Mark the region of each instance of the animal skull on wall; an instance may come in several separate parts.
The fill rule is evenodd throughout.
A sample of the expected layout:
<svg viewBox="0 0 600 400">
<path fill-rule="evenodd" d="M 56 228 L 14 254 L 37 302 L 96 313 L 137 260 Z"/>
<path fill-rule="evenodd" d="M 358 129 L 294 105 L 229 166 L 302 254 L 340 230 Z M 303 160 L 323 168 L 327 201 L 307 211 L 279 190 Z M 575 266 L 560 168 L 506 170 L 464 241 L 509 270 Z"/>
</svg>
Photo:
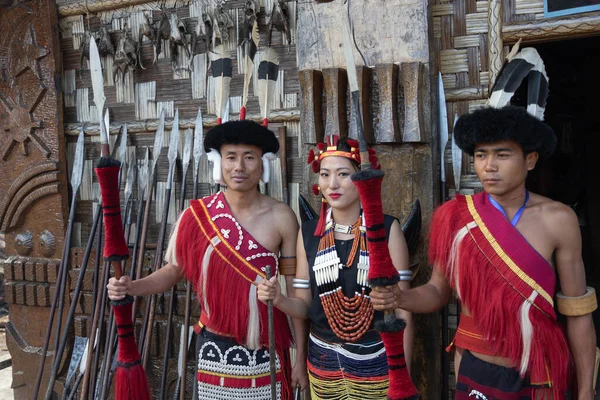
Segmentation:
<svg viewBox="0 0 600 400">
<path fill-rule="evenodd" d="M 126 31 L 124 36 L 119 40 L 119 44 L 114 56 L 113 71 L 112 69 L 113 79 L 116 82 L 115 78 L 118 71 L 120 71 L 122 80 L 129 68 L 135 70 L 138 61 L 137 44 L 131 37 L 129 31 Z"/>
<path fill-rule="evenodd" d="M 268 27 L 268 31 L 267 46 L 271 47 L 271 37 L 273 26 L 280 32 L 284 32 L 287 38 L 288 45 L 292 44 L 291 43 L 291 38 L 289 26 L 289 11 L 286 3 L 282 0 L 278 0 L 274 3 L 269 22 Z"/>
</svg>

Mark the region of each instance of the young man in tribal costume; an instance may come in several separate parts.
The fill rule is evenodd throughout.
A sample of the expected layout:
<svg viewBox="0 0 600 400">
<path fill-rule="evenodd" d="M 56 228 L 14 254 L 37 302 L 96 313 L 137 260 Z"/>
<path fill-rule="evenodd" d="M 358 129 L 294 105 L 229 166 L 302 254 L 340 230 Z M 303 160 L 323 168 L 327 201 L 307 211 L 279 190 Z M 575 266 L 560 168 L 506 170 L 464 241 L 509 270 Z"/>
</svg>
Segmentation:
<svg viewBox="0 0 600 400">
<path fill-rule="evenodd" d="M 270 130 L 251 121 L 234 121 L 219 125 L 208 132 L 204 144 L 205 149 L 214 163 L 214 179 L 227 186 L 227 191 L 191 201 L 189 208 L 183 212 L 175 225 L 166 254 L 167 265 L 143 279 L 134 282 L 123 276 L 119 282 L 112 278 L 108 286 L 110 298 L 117 300 L 126 294 L 141 296 L 167 291 L 184 277 L 195 285 L 202 312 L 197 327 L 197 376 L 196 399 L 226 400 L 247 399 L 271 399 L 268 342 L 267 307 L 257 300 L 256 286 L 265 276 L 265 270 L 268 265 L 291 280 L 295 274 L 295 245 L 298 226 L 295 214 L 288 206 L 260 193 L 258 189 L 259 180 L 268 181 L 268 160 L 279 150 L 279 142 Z M 277 357 L 277 399 L 291 399 L 289 350 L 292 339 L 287 318 L 281 311 L 275 310 L 274 316 Z"/>
<path fill-rule="evenodd" d="M 307 362 L 312 399 L 344 399 L 348 400 L 385 399 L 389 387 L 387 358 L 380 335 L 374 328 L 374 319 L 383 318 L 382 314 L 374 311 L 369 298 L 370 289 L 367 282 L 369 259 L 365 228 L 358 191 L 349 176 L 357 171 L 360 158 L 357 141 L 351 140 L 338 140 L 338 136 L 330 136 L 327 143 L 319 143 L 317 154 L 310 152 L 309 159 L 314 171 L 319 174 L 318 187 L 313 188 L 316 195 L 320 191 L 323 197 L 320 218 L 304 223 L 299 234 L 296 252 L 298 259 L 296 278 L 293 285 L 295 297 L 283 296 L 276 280 L 264 281 L 257 287 L 260 301 L 273 300 L 273 305 L 295 319 L 309 319 L 310 331 L 307 350 L 305 341 L 297 337 L 298 362 Z M 408 250 L 399 222 L 393 216 L 386 216 L 384 221 L 391 258 L 401 277 L 400 287 L 407 290 L 413 274 L 408 268 Z M 413 336 L 412 315 L 398 309 L 399 316 L 408 322 L 404 332 L 406 366 L 410 366 Z M 377 169 L 378 161 L 375 152 L 370 150 L 371 165 Z"/>
<path fill-rule="evenodd" d="M 453 344 L 456 348 L 455 363 L 457 370 L 456 399 L 563 399 L 572 389 L 571 382 L 576 382 L 577 400 L 591 400 L 594 395 L 592 387 L 596 338 L 590 313 L 597 307 L 594 289 L 587 288 L 581 254 L 581 240 L 577 217 L 569 207 L 528 191 L 525 186 L 526 173 L 534 168 L 539 157 L 548 157 L 555 149 L 556 139 L 551 129 L 524 109 L 508 106 L 503 108 L 485 108 L 461 117 L 454 128 L 455 141 L 463 151 L 474 157 L 474 167 L 485 191 L 472 196 L 458 195 L 435 211 L 431 227 L 429 256 L 434 268 L 430 281 L 424 285 L 406 292 L 397 287 L 388 287 L 372 293 L 374 308 L 380 310 L 401 308 L 417 313 L 429 313 L 440 309 L 447 301 L 452 287 L 462 306 L 459 325 Z M 566 316 L 566 336 L 557 320 L 553 304 L 557 275 L 561 291 L 556 296 L 557 310 Z"/>
</svg>

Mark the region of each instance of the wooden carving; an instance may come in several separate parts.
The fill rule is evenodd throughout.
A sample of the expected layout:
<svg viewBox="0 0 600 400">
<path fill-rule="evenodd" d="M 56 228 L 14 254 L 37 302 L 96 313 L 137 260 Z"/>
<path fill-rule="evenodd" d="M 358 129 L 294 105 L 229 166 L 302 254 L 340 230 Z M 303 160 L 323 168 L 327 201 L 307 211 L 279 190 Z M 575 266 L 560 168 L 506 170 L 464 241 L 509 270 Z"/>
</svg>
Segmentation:
<svg viewBox="0 0 600 400">
<path fill-rule="evenodd" d="M 362 119 L 364 135 L 368 143 L 374 143 L 375 139 L 374 138 L 370 104 L 371 100 L 371 92 L 372 70 L 371 68 L 363 66 L 357 66 L 357 76 L 360 93 L 360 110 Z M 357 140 L 355 116 L 354 115 L 355 111 L 353 107 L 350 107 L 350 120 L 349 137 Z"/>
<path fill-rule="evenodd" d="M 404 121 L 402 133 L 402 142 L 420 142 L 424 140 L 423 109 L 422 93 L 423 91 L 423 74 L 422 63 L 418 62 L 401 63 L 401 86 L 403 90 L 404 98 Z"/>
<path fill-rule="evenodd" d="M 54 290 L 57 262 L 52 258 L 63 245 L 66 211 L 66 155 L 62 126 L 62 104 L 57 92 L 60 88 L 61 64 L 57 27 L 56 4 L 51 0 L 31 0 L 26 2 L 14 1 L 12 6 L 0 10 L 0 117 L 0 231 L 5 234 L 6 254 L 11 261 L 4 264 L 7 283 L 7 299 L 10 303 L 10 322 L 7 326 L 7 344 L 13 360 L 13 385 L 15 398 L 31 398 L 40 359 L 38 350 L 44 345 L 41 334 L 45 329 L 49 311 L 49 300 Z"/>
<path fill-rule="evenodd" d="M 389 143 L 400 142 L 400 133 L 398 121 L 398 108 L 397 104 L 398 100 L 398 79 L 399 69 L 398 65 L 391 63 L 379 64 L 376 67 L 377 81 L 379 90 L 378 103 L 379 104 L 377 117 L 378 121 L 376 132 L 376 139 L 377 143 Z"/>
<path fill-rule="evenodd" d="M 346 97 L 347 75 L 345 70 L 337 68 L 329 68 L 323 70 L 325 96 L 326 100 L 326 124 L 325 131 L 326 135 L 338 135 L 342 138 L 347 137 L 348 131 L 346 112 Z"/>
<path fill-rule="evenodd" d="M 299 77 L 301 93 L 301 121 L 302 143 L 315 143 L 323 141 L 324 134 L 322 110 L 323 75 L 320 71 L 314 70 L 304 70 L 299 72 Z"/>
</svg>

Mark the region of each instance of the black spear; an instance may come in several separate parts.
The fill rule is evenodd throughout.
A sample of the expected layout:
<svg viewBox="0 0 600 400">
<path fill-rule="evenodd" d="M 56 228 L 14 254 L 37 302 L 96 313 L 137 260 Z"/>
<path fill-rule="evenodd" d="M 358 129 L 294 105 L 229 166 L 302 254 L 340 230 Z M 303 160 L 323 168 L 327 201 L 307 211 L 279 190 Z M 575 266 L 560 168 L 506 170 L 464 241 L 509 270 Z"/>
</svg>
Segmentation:
<svg viewBox="0 0 600 400">
<path fill-rule="evenodd" d="M 63 332 L 59 342 L 52 367 L 51 374 L 47 388 L 45 398 L 47 399 L 51 398 L 61 361 L 67 342 L 69 338 L 70 328 L 74 319 L 75 312 L 78 302 L 89 260 L 94 241 L 94 237 L 99 224 L 101 212 L 101 207 L 98 207 L 94 216 L 91 230 L 84 253 L 77 283 L 73 295 L 73 300 L 71 304 Z M 80 134 L 80 137 L 83 138 L 83 129 Z"/>
<path fill-rule="evenodd" d="M 151 204 L 156 176 L 156 168 L 159 157 L 162 150 L 164 140 L 165 112 L 163 108 L 161 115 L 157 131 L 156 131 L 152 155 L 153 159 L 152 164 L 150 164 L 150 170 L 147 176 L 145 209 L 144 213 L 144 217 L 141 234 L 138 247 L 137 262 L 136 280 L 141 278 L 142 272 L 144 265 L 145 250 L 147 235 L 148 225 L 150 217 Z M 141 299 L 136 297 L 132 312 L 132 317 L 134 321 Z M 145 329 L 142 328 L 139 336 L 138 345 L 138 349 L 142 351 Z"/>
<path fill-rule="evenodd" d="M 163 364 L 164 366 L 168 365 L 168 362 L 172 337 L 173 312 L 177 295 L 177 284 L 171 288 L 168 311 L 167 326 L 165 345 L 163 356 Z M 185 141 L 182 162 L 182 177 L 180 197 L 180 201 L 178 205 L 178 213 L 182 210 L 185 203 L 185 182 L 191 156 L 192 138 L 191 132 L 188 130 Z M 167 378 L 168 368 L 163 368 L 161 376 L 160 398 L 164 400 Z M 172 135 L 175 129 L 175 125 L 173 128 Z M 173 136 L 171 138 L 173 141 Z"/>
<path fill-rule="evenodd" d="M 83 129 L 81 129 L 77 143 L 75 157 L 71 179 L 72 194 L 69 218 L 65 235 L 65 240 L 60 264 L 57 275 L 57 280 L 49 317 L 45 338 L 44 345 L 42 350 L 40 363 L 34 391 L 34 399 L 38 398 L 42 378 L 55 315 L 57 303 L 59 303 L 60 310 L 55 337 L 54 350 L 58 349 L 59 343 L 60 326 L 62 317 L 62 307 L 64 307 L 64 288 L 65 284 L 67 267 L 69 260 L 71 239 L 75 214 L 77 192 L 81 183 L 83 171 L 83 158 L 84 136 Z M 63 299 L 59 302 L 60 295 Z"/>
<path fill-rule="evenodd" d="M 185 400 L 186 388 L 187 362 L 187 357 L 188 353 L 187 348 L 189 345 L 189 332 L 188 325 L 190 317 L 192 286 L 191 282 L 186 282 L 186 293 L 184 313 L 184 319 L 182 325 L 182 345 L 186 346 L 184 350 L 180 351 L 181 357 L 181 363 L 180 361 L 181 370 L 173 399 Z M 203 119 L 201 109 L 199 106 L 194 132 L 193 155 L 194 160 L 193 171 L 193 198 L 198 199 L 198 181 L 200 164 L 203 154 Z M 183 203 L 180 208 L 183 209 Z"/>
<path fill-rule="evenodd" d="M 153 272 L 157 271 L 162 265 L 163 251 L 168 221 L 168 217 L 173 181 L 176 161 L 177 157 L 177 149 L 179 138 L 179 121 L 178 110 L 176 110 L 175 118 L 173 122 L 170 138 L 170 142 L 168 152 L 169 168 L 166 187 L 164 194 L 165 201 L 164 202 L 163 216 L 160 227 L 156 250 L 153 268 Z M 144 322 L 145 332 L 144 343 L 142 347 L 142 365 L 146 368 L 149 356 L 149 351 L 152 333 L 154 319 L 156 300 L 156 294 L 150 295 L 150 300 L 146 309 L 146 314 Z M 161 391 L 165 389 L 161 387 Z"/>
</svg>

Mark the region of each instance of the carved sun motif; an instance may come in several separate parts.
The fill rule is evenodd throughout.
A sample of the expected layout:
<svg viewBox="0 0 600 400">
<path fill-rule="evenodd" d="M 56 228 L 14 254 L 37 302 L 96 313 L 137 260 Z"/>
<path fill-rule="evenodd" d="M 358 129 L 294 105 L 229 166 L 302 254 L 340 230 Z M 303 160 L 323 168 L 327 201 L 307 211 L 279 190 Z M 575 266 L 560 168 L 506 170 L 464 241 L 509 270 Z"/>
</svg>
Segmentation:
<svg viewBox="0 0 600 400">
<path fill-rule="evenodd" d="M 9 67 L 8 69 L 11 76 L 11 82 L 22 73 L 28 69 L 39 79 L 41 79 L 39 68 L 37 60 L 44 57 L 49 54 L 46 48 L 38 46 L 33 25 L 30 24 L 26 31 L 25 37 L 20 41 L 12 41 L 9 47 L 8 53 Z"/>
<path fill-rule="evenodd" d="M 6 161 L 10 151 L 15 143 L 21 143 L 22 155 L 28 155 L 27 142 L 33 142 L 45 156 L 49 157 L 51 153 L 46 144 L 33 132 L 37 129 L 42 129 L 42 122 L 34 119 L 32 114 L 43 95 L 45 90 L 40 88 L 29 103 L 30 105 L 24 103 L 23 99 L 17 100 L 9 94 L 10 90 L 2 90 L 4 85 L 0 85 L 0 120 L 0 159 Z"/>
</svg>

